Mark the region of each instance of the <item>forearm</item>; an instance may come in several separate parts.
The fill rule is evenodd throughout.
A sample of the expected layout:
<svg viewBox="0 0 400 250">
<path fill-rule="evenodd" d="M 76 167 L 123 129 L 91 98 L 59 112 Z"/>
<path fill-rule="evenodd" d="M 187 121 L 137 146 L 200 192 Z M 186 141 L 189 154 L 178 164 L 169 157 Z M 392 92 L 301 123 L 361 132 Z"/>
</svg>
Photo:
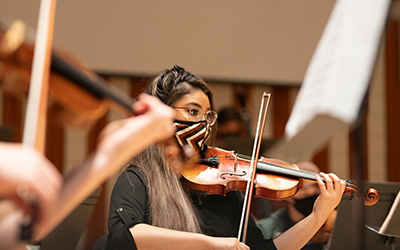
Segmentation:
<svg viewBox="0 0 400 250">
<path fill-rule="evenodd" d="M 323 219 L 320 219 L 313 213 L 308 216 L 277 237 L 273 239 L 274 242 L 278 250 L 296 250 L 302 248 L 312 237 L 319 229 L 323 225 L 324 221 Z"/>
<path fill-rule="evenodd" d="M 212 237 L 201 234 L 195 233 L 184 232 L 162 228 L 157 227 L 145 224 L 138 224 L 133 227 L 129 229 L 134 239 L 138 250 L 148 249 L 149 250 L 166 250 L 171 249 L 176 250 L 185 249 L 198 250 L 207 249 L 212 249 L 208 239 Z"/>
<path fill-rule="evenodd" d="M 278 249 L 283 249 L 287 250 L 294 249 L 299 249 L 306 244 L 325 222 L 332 211 L 339 203 L 344 191 L 346 183 L 333 174 L 320 173 L 320 176 L 316 176 L 317 182 L 321 192 L 314 204 L 313 212 L 308 216 L 299 222 L 287 231 L 282 234 L 273 240 Z M 321 177 L 325 179 L 325 184 L 322 180 Z"/>
<path fill-rule="evenodd" d="M 132 117 L 125 120 L 122 120 L 109 125 L 103 130 L 100 136 L 100 143 L 97 148 L 104 154 L 107 154 L 109 159 L 110 158 L 117 160 L 122 157 L 122 162 L 125 162 L 133 156 L 133 155 L 161 139 L 159 134 L 168 134 L 161 130 L 154 124 L 158 122 L 153 120 L 149 117 L 144 115 L 142 116 Z"/>
<path fill-rule="evenodd" d="M 57 201 L 48 215 L 48 219 L 44 225 L 40 225 L 36 230 L 35 239 L 40 239 L 45 236 L 59 223 L 81 202 L 95 190 L 102 183 L 113 174 L 119 170 L 130 158 L 152 143 L 155 139 L 150 136 L 145 136 L 149 134 L 147 130 L 148 122 L 147 118 L 137 117 L 136 119 L 135 128 L 127 127 L 129 124 L 125 123 L 110 135 L 105 137 L 95 151 L 81 166 L 77 166 L 74 171 L 67 176 L 63 187 Z M 126 130 L 130 131 L 128 139 Z"/>
</svg>

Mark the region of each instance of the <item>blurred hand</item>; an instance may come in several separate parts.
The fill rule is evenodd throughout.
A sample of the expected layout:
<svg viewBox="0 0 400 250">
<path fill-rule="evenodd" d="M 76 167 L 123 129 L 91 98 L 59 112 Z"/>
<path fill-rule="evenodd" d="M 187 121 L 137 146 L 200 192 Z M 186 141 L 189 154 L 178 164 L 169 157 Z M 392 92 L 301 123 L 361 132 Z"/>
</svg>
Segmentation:
<svg viewBox="0 0 400 250">
<path fill-rule="evenodd" d="M 39 214 L 38 223 L 42 223 L 48 210 L 56 199 L 62 184 L 62 177 L 58 170 L 42 154 L 31 148 L 15 143 L 0 143 L 0 196 L 13 201 L 19 206 L 26 210 L 30 207 L 29 198 L 33 198 L 38 199 L 39 205 Z"/>
<path fill-rule="evenodd" d="M 144 93 L 139 95 L 138 101 L 133 104 L 133 109 L 137 114 L 148 117 L 152 121 L 149 121 L 149 136 L 153 138 L 157 141 L 163 140 L 169 138 L 174 134 L 175 130 L 172 125 L 173 125 L 174 115 L 174 110 L 170 107 L 164 104 L 157 98 Z"/>
<path fill-rule="evenodd" d="M 100 136 L 100 140 L 102 144 L 107 143 L 120 144 L 118 143 L 128 144 L 133 143 L 137 144 L 144 143 L 148 144 L 166 139 L 172 136 L 174 132 L 173 123 L 173 109 L 162 103 L 159 99 L 146 94 L 141 94 L 133 105 L 132 108 L 137 115 L 129 118 L 112 122 L 104 128 Z M 138 132 L 144 136 L 145 141 L 131 140 L 132 136 L 137 137 Z"/>
</svg>

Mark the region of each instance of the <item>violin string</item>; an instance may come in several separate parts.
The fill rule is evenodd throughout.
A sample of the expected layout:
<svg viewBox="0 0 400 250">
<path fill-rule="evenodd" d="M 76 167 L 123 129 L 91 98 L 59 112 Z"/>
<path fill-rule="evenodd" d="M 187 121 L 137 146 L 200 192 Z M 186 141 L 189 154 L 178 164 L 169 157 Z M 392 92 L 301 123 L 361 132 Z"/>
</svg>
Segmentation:
<svg viewBox="0 0 400 250">
<path fill-rule="evenodd" d="M 279 174 L 283 174 L 290 177 L 301 178 L 316 181 L 316 180 L 315 176 L 320 174 L 309 171 L 294 169 L 279 165 L 271 163 L 261 162 L 263 161 L 258 161 L 257 168 L 257 170 L 265 171 L 271 173 Z M 220 158 L 220 162 L 228 161 L 232 161 L 227 159 L 226 160 L 222 159 L 222 161 Z"/>
</svg>

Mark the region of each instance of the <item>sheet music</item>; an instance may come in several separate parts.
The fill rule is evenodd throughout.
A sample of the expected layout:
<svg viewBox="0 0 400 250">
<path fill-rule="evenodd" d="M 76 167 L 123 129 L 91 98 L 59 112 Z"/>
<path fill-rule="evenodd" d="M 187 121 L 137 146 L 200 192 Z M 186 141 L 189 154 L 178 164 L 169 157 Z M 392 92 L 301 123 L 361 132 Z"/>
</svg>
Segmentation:
<svg viewBox="0 0 400 250">
<path fill-rule="evenodd" d="M 320 115 L 333 118 L 350 125 L 354 123 L 358 116 L 359 110 L 368 87 L 374 66 L 390 5 L 390 0 L 338 0 L 335 5 L 307 71 L 290 117 L 285 129 L 286 139 L 291 140 L 301 131 L 308 126 Z M 312 133 L 307 135 L 314 144 L 320 145 L 325 138 L 318 138 Z M 287 154 L 295 154 L 299 156 L 305 152 L 299 151 L 298 145 L 292 145 L 298 151 L 292 152 L 286 148 L 282 150 Z M 331 134 L 337 133 L 338 127 L 328 124 L 328 128 L 323 128 Z M 272 153 L 280 153 L 277 149 Z"/>
</svg>

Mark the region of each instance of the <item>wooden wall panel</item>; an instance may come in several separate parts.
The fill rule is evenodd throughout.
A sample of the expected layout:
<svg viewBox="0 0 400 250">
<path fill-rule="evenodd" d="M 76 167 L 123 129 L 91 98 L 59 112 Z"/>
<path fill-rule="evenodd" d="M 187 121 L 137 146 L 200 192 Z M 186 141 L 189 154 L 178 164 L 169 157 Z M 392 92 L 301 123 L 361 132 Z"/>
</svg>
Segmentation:
<svg viewBox="0 0 400 250">
<path fill-rule="evenodd" d="M 273 97 L 274 105 L 272 105 L 273 109 L 273 133 L 275 138 L 280 138 L 284 136 L 285 132 L 285 127 L 290 115 L 291 109 L 291 107 L 289 107 L 290 100 L 289 99 L 290 95 L 289 91 L 290 89 L 286 87 L 273 87 Z"/>
<path fill-rule="evenodd" d="M 145 91 L 147 87 L 151 80 L 151 78 L 145 77 L 132 77 L 131 80 L 132 86 L 130 95 L 132 98 L 136 98 L 139 94 Z"/>
<path fill-rule="evenodd" d="M 327 146 L 325 146 L 317 152 L 315 153 L 312 159 L 312 162 L 316 164 L 322 172 L 328 173 L 331 172 L 329 168 L 329 147 Z"/>
<path fill-rule="evenodd" d="M 387 180 L 396 182 L 400 181 L 400 170 L 399 166 L 400 158 L 400 94 L 399 67 L 399 45 L 400 41 L 399 36 L 399 20 L 389 19 L 387 25 L 385 58 L 386 64 L 386 96 L 387 100 L 386 104 L 387 114 L 387 162 L 388 166 L 387 176 Z"/>
</svg>

